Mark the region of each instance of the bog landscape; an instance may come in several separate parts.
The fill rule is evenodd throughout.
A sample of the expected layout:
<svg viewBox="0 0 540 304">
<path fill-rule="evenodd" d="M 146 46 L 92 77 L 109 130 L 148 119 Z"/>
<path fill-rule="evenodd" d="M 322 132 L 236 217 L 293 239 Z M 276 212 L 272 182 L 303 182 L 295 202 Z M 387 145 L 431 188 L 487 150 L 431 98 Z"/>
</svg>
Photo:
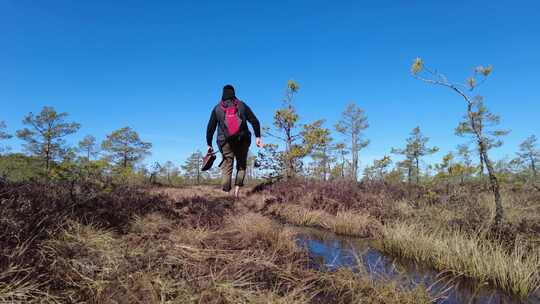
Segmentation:
<svg viewBox="0 0 540 304">
<path fill-rule="evenodd" d="M 161 43 L 186 24 L 170 22 L 168 12 L 204 16 L 214 24 L 196 29 L 202 33 L 221 33 L 221 26 L 234 30 L 247 55 L 257 51 L 270 56 L 264 66 L 270 76 L 278 78 L 271 65 L 299 77 L 280 77 L 271 101 L 256 101 L 257 94 L 247 88 L 263 81 L 255 72 L 240 79 L 235 73 L 250 71 L 248 60 L 221 48 L 190 55 L 198 65 L 217 53 L 216 61 L 234 60 L 236 72 L 212 74 L 222 68 L 234 71 L 228 64 L 207 66 L 204 75 L 180 75 L 182 91 L 193 98 L 201 87 L 215 90 L 202 98 L 224 94 L 216 107 L 214 99 L 195 104 L 203 109 L 204 117 L 187 105 L 193 102 L 180 93 L 178 110 L 167 109 L 158 101 L 145 101 L 144 105 L 126 100 L 107 99 L 110 109 L 102 108 L 96 113 L 90 103 L 43 101 L 26 102 L 31 87 L 50 98 L 56 96 L 37 84 L 0 93 L 6 116 L 0 111 L 0 303 L 280 303 L 284 304 L 363 303 L 540 303 L 540 149 L 535 122 L 514 118 L 540 109 L 514 105 L 501 114 L 501 90 L 512 92 L 512 86 L 488 86 L 499 77 L 497 56 L 486 57 L 494 62 L 472 62 L 483 57 L 464 53 L 433 55 L 438 51 L 408 43 L 409 50 L 394 54 L 416 53 L 390 72 L 402 82 L 397 84 L 387 76 L 393 90 L 408 86 L 416 89 L 398 94 L 406 101 L 398 105 L 405 118 L 378 115 L 389 109 L 363 101 L 316 101 L 317 96 L 327 98 L 326 91 L 363 91 L 349 80 L 320 86 L 317 77 L 334 78 L 309 72 L 312 65 L 329 74 L 331 67 L 284 57 L 277 61 L 258 42 L 273 40 L 291 44 L 314 57 L 322 56 L 313 45 L 294 42 L 298 35 L 272 37 L 272 33 L 259 28 L 264 22 L 262 7 L 250 21 L 264 34 L 252 36 L 249 29 L 214 21 L 230 7 L 201 12 L 194 3 L 181 9 L 175 6 L 156 12 L 154 6 L 120 12 L 119 7 L 99 4 L 100 11 L 68 5 L 71 11 L 42 5 L 37 9 L 14 3 L 5 7 L 14 14 L 44 17 L 37 25 L 48 27 L 45 11 L 73 25 L 89 16 L 125 16 L 114 20 L 98 38 L 108 42 L 89 53 L 88 58 L 106 57 L 76 68 L 93 74 L 93 65 L 115 52 L 164 56 L 167 51 L 139 41 L 139 37 L 161 37 Z M 222 181 L 224 146 L 218 136 L 231 145 L 240 168 L 229 112 L 249 129 L 252 144 L 246 161 L 244 186 L 239 175 L 232 174 L 239 195 Z M 170 57 L 157 74 L 150 59 L 139 66 L 153 76 L 137 82 L 132 63 L 119 57 L 106 63 L 134 82 L 128 85 L 134 96 L 168 84 Z M 55 67 L 73 77 L 56 84 L 72 96 L 98 90 L 125 90 L 125 82 L 109 83 L 110 74 L 86 87 L 76 84 L 81 74 L 70 74 L 71 58 L 50 57 L 67 65 Z M 342 42 L 341 30 L 319 28 L 305 15 L 298 16 L 298 24 L 280 14 L 283 8 L 273 3 L 274 17 L 308 30 L 309 43 L 324 42 L 329 32 Z M 224 114 L 217 112 L 218 146 L 211 128 L 208 154 L 215 150 L 217 159 L 211 170 L 202 170 L 206 156 L 205 130 L 208 114 L 221 108 Z M 428 105 L 434 109 L 449 109 L 445 117 L 420 121 L 423 94 L 442 98 Z M 17 47 L 13 39 L 13 58 L 35 60 L 24 64 L 46 64 L 47 60 Z M 163 128 L 160 120 L 166 121 L 172 111 L 183 128 Z M 352 4 L 349 13 L 334 7 L 316 14 L 347 14 L 362 11 Z M 89 34 L 89 28 L 62 28 L 62 35 Z M 452 124 L 451 134 L 439 140 L 429 133 L 443 134 L 438 125 Z M 94 45 L 84 37 L 66 41 L 83 49 Z M 183 141 L 176 145 L 162 139 L 171 131 Z M 247 110 L 237 106 L 245 92 L 251 97 Z M 136 51 L 119 46 L 128 41 L 141 43 Z M 210 43 L 199 36 L 189 34 L 189 43 Z M 359 73 L 358 83 L 381 75 Z M 391 93 L 381 84 L 373 98 Z M 119 33 L 130 37 L 118 38 L 118 45 L 106 39 Z M 168 159 L 170 150 L 183 151 L 180 158 Z M 409 23 L 391 27 L 410 32 Z M 380 141 L 385 143 L 382 150 L 369 150 Z M 347 47 L 327 43 L 328 51 Z M 236 93 L 222 86 L 233 81 Z M 23 34 L 26 42 L 42 38 Z M 260 117 L 242 115 L 251 110 Z M 8 101 L 7 97 L 19 99 L 19 104 Z M 346 65 L 357 63 L 352 55 Z M 87 12 L 75 18 L 72 12 Z M 457 28 L 464 35 L 470 29 Z"/>
</svg>

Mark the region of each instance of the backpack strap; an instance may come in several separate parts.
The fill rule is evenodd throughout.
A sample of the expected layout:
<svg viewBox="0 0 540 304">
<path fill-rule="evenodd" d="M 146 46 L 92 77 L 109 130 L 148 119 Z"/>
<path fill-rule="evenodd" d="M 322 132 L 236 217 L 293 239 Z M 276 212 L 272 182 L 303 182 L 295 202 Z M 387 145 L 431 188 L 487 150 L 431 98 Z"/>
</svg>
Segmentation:
<svg viewBox="0 0 540 304">
<path fill-rule="evenodd" d="M 247 119 L 245 117 L 245 103 L 244 105 L 243 101 L 237 100 L 237 107 L 239 115 L 243 118 L 243 120 Z"/>
<path fill-rule="evenodd" d="M 238 99 L 234 99 L 236 100 L 233 100 L 233 102 L 232 106 L 236 107 L 238 110 L 238 106 L 240 102 Z M 227 107 L 225 107 L 224 102 L 222 99 L 219 104 L 221 108 L 225 111 L 229 108 Z"/>
</svg>

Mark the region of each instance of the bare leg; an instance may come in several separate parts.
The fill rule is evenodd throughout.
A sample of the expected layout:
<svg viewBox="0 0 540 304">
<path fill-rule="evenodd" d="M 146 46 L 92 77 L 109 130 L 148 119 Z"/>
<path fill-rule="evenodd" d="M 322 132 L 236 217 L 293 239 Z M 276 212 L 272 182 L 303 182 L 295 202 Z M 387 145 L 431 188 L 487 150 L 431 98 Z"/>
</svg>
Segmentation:
<svg viewBox="0 0 540 304">
<path fill-rule="evenodd" d="M 235 190 L 234 194 L 236 199 L 240 198 L 240 186 L 235 186 Z"/>
</svg>

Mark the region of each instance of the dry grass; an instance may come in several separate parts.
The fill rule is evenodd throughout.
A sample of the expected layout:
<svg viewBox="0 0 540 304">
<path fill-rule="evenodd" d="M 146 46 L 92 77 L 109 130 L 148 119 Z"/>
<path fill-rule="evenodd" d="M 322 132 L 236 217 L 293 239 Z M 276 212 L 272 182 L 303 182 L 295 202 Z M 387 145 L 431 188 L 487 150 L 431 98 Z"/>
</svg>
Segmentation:
<svg viewBox="0 0 540 304">
<path fill-rule="evenodd" d="M 122 256 L 112 232 L 100 229 L 90 225 L 83 225 L 77 222 L 70 222 L 67 227 L 59 233 L 57 237 L 44 243 L 42 253 L 54 262 L 51 269 L 55 277 L 50 278 L 54 281 L 63 283 L 62 296 L 74 301 L 79 301 L 84 299 L 96 302 L 102 297 L 109 283 L 120 269 Z"/>
<path fill-rule="evenodd" d="M 522 297 L 526 297 L 530 294 L 537 291 L 540 286 L 540 253 L 528 251 L 520 245 L 516 245 L 510 252 L 502 246 L 476 235 L 466 235 L 458 231 L 450 232 L 439 230 L 427 229 L 419 225 L 409 225 L 404 222 L 384 227 L 381 242 L 383 251 L 396 255 L 412 259 L 432 266 L 441 271 L 450 271 L 457 275 L 475 279 L 485 282 L 489 282 L 502 289 Z"/>
<path fill-rule="evenodd" d="M 378 283 L 354 273 L 323 273 L 311 268 L 312 263 L 305 249 L 297 246 L 294 233 L 260 214 L 249 212 L 250 206 L 237 204 L 213 191 L 205 193 L 205 188 L 189 189 L 167 189 L 173 197 L 149 195 L 147 191 L 135 191 L 131 189 L 103 190 L 91 187 L 74 195 L 62 187 L 48 189 L 45 185 L 16 188 L 16 195 L 0 192 L 0 223 L 6 237 L 1 238 L 0 303 L 113 303 L 117 304 L 140 303 L 340 303 L 424 303 L 429 301 L 423 292 L 402 290 L 389 283 Z M 340 227 L 346 221 L 344 213 L 326 217 L 329 213 L 323 213 L 321 224 L 330 229 L 347 233 L 366 233 L 361 230 L 352 229 L 354 221 Z M 370 222 L 365 216 L 357 215 L 356 222 Z M 0 185 L 12 193 L 11 184 Z M 20 241 L 32 235 L 38 235 L 27 242 Z M 77 204 L 77 208 L 71 208 L 73 201 Z M 41 220 L 44 213 L 46 221 Z"/>
<path fill-rule="evenodd" d="M 256 242 L 262 241 L 266 242 L 275 253 L 282 253 L 287 254 L 300 252 L 300 248 L 295 244 L 294 234 L 292 230 L 282 228 L 279 225 L 268 218 L 256 213 L 249 213 L 231 217 L 228 221 L 227 229 L 231 229 L 233 233 L 238 233 L 238 236 L 244 240 L 248 244 L 252 244 Z"/>
<path fill-rule="evenodd" d="M 18 266 L 8 265 L 5 270 L 0 273 L 0 303 L 31 303 L 41 301 L 41 303 L 56 303 L 56 298 L 50 295 L 42 289 L 41 284 L 35 281 L 29 269 L 20 269 Z"/>
<path fill-rule="evenodd" d="M 198 227 L 190 228 L 181 227 L 157 214 L 151 214 L 134 219 L 128 234 L 122 235 L 92 226 L 72 222 L 53 239 L 47 242 L 43 252 L 55 262 L 52 272 L 58 275 L 52 280 L 63 288 L 55 292 L 63 301 L 95 303 L 284 303 L 300 304 L 311 303 L 428 303 L 429 299 L 424 289 L 409 291 L 402 290 L 390 283 L 376 283 L 368 278 L 351 272 L 324 273 L 309 269 L 309 259 L 305 251 L 296 245 L 294 233 L 259 214 L 247 213 L 228 216 L 223 227 L 213 230 Z"/>
<path fill-rule="evenodd" d="M 285 221 L 294 225 L 320 228 L 328 230 L 337 234 L 360 237 L 372 237 L 378 234 L 381 226 L 377 221 L 367 214 L 355 211 L 338 211 L 336 216 L 321 210 L 311 210 L 300 206 L 292 205 L 275 205 L 271 210 L 272 214 Z"/>
<path fill-rule="evenodd" d="M 321 280 L 326 288 L 322 287 L 320 292 L 335 297 L 335 293 L 339 294 L 337 301 L 331 303 L 377 303 L 381 304 L 390 303 L 432 303 L 433 299 L 428 293 L 424 287 L 420 285 L 412 290 L 405 290 L 401 288 L 394 282 L 383 280 L 376 282 L 364 271 L 366 270 L 360 268 L 358 273 L 354 273 L 349 269 L 341 269 L 336 272 L 322 275 Z M 369 293 L 369 297 L 364 296 Z"/>
<path fill-rule="evenodd" d="M 323 220 L 322 226 L 329 230 L 338 234 L 365 237 L 374 236 L 379 231 L 380 227 L 379 223 L 372 218 L 367 214 L 351 211 L 342 212 L 338 210 L 336 216 L 327 218 Z"/>
<path fill-rule="evenodd" d="M 177 188 L 159 188 L 151 189 L 149 193 L 157 194 L 161 194 L 166 196 L 171 199 L 176 200 L 189 197 L 202 196 L 207 196 L 218 197 L 225 194 L 220 188 L 216 186 L 200 185 L 194 185 L 189 187 Z"/>
</svg>

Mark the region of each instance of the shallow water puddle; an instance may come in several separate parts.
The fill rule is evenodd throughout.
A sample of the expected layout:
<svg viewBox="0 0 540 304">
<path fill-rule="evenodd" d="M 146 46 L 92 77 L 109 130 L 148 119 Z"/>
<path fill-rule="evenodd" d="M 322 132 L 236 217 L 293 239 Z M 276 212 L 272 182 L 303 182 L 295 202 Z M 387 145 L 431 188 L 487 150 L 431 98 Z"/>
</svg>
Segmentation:
<svg viewBox="0 0 540 304">
<path fill-rule="evenodd" d="M 366 272 L 376 280 L 384 279 L 393 281 L 405 288 L 412 288 L 420 284 L 428 286 L 431 294 L 439 298 L 435 303 L 446 304 L 461 304 L 468 303 L 481 304 L 514 303 L 540 303 L 540 298 L 534 297 L 523 300 L 512 297 L 500 290 L 487 285 L 482 285 L 466 280 L 441 274 L 430 269 L 407 261 L 391 258 L 374 248 L 373 241 L 350 237 L 344 237 L 317 229 L 295 227 L 294 229 L 298 234 L 297 241 L 301 246 L 305 246 L 316 263 L 315 267 L 327 271 L 332 271 L 342 267 L 348 267 L 358 272 L 360 264 Z"/>
</svg>

